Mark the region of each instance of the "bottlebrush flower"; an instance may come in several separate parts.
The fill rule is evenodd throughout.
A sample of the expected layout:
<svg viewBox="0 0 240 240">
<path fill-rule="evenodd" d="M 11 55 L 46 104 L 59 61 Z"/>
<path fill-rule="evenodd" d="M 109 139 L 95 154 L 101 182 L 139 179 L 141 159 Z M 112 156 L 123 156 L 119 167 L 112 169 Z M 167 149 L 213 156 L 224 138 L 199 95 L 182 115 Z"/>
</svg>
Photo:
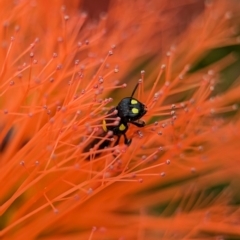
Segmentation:
<svg viewBox="0 0 240 240">
<path fill-rule="evenodd" d="M 239 99 L 239 55 L 236 50 L 239 46 L 239 3 L 232 1 L 207 1 L 204 7 L 201 1 L 194 2 L 184 1 L 181 6 L 174 2 L 156 0 L 149 3 L 145 1 L 127 2 L 111 2 L 107 14 L 102 14 L 99 21 L 90 21 L 86 13 L 80 12 L 77 8 L 79 1 L 72 1 L 64 6 L 58 1 L 28 1 L 10 2 L 0 1 L 2 11 L 0 35 L 1 42 L 0 57 L 1 61 L 0 74 L 0 177 L 1 181 L 0 214 L 1 237 L 8 239 L 36 238 L 93 239 L 210 239 L 214 236 L 239 237 L 240 231 L 237 225 L 239 217 L 238 185 L 239 177 Z M 143 116 L 146 126 L 140 129 L 130 125 L 126 135 L 133 140 L 128 148 L 122 141 L 115 147 L 116 136 L 110 134 L 102 135 L 102 121 L 109 117 L 107 112 L 123 98 L 130 96 L 134 87 L 139 81 L 139 87 L 134 96 L 147 106 L 147 113 Z M 202 61 L 214 56 L 211 50 L 228 47 L 226 54 L 202 65 Z M 113 142 L 111 146 L 101 149 L 88 147 L 97 138 L 101 142 L 107 139 Z M 189 17 L 182 15 L 188 8 Z M 230 46 L 235 55 L 230 54 Z M 222 53 L 223 49 L 216 52 Z"/>
</svg>

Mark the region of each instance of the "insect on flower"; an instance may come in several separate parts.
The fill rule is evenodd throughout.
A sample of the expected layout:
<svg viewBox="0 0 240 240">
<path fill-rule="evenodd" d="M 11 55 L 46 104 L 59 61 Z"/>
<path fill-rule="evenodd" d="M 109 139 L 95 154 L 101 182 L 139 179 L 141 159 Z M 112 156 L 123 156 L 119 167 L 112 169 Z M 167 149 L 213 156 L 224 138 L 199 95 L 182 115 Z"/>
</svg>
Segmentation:
<svg viewBox="0 0 240 240">
<path fill-rule="evenodd" d="M 118 137 L 114 144 L 114 146 L 118 145 L 120 141 L 121 136 L 125 137 L 124 138 L 124 144 L 128 146 L 131 144 L 132 140 L 127 138 L 126 134 L 128 130 L 129 123 L 134 125 L 138 127 L 145 127 L 145 122 L 139 119 L 145 115 L 147 111 L 146 106 L 135 98 L 133 98 L 134 94 L 138 88 L 139 82 L 135 87 L 130 97 L 126 97 L 121 100 L 116 107 L 114 107 L 108 111 L 107 115 L 111 115 L 111 119 L 106 118 L 102 121 L 102 125 L 103 135 L 104 137 L 110 130 L 112 133 L 112 135 Z M 96 139 L 90 143 L 84 150 L 84 152 L 87 152 L 97 144 L 99 143 L 100 139 Z M 111 142 L 110 139 L 106 139 L 99 145 L 98 149 L 102 149 L 109 146 Z M 116 121 L 112 119 L 120 119 L 116 124 L 112 124 Z"/>
</svg>

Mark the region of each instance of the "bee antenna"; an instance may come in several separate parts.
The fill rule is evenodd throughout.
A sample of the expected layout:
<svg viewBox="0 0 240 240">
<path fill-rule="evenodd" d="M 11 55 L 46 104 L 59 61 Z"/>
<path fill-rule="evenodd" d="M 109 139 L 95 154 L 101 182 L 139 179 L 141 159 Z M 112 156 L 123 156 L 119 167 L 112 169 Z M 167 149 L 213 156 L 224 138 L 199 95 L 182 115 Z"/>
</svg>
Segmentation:
<svg viewBox="0 0 240 240">
<path fill-rule="evenodd" d="M 131 95 L 131 99 L 133 97 L 138 87 L 139 83 L 137 83 Z"/>
</svg>

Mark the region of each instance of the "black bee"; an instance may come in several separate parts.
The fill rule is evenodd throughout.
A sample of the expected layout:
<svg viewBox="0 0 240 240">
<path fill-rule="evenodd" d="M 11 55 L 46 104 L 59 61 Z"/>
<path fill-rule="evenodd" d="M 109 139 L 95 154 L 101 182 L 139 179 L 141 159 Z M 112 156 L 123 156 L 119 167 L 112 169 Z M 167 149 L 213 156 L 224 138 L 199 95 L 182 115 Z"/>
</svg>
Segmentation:
<svg viewBox="0 0 240 240">
<path fill-rule="evenodd" d="M 147 112 L 146 107 L 145 105 L 133 97 L 134 94 L 139 84 L 139 82 L 135 87 L 130 97 L 123 98 L 118 104 L 117 106 L 109 110 L 107 114 L 111 116 L 111 119 L 105 118 L 102 123 L 102 128 L 104 132 L 104 133 L 103 137 L 108 131 L 112 131 L 113 135 L 118 137 L 114 145 L 114 146 L 118 145 L 121 137 L 122 135 L 124 138 L 124 144 L 125 144 L 129 146 L 131 144 L 132 140 L 127 138 L 126 133 L 128 131 L 128 127 L 129 123 L 134 125 L 138 127 L 143 127 L 145 126 L 145 122 L 140 120 L 146 113 Z M 111 142 L 108 138 L 99 145 L 98 149 L 102 149 L 109 146 Z M 87 152 L 91 148 L 101 140 L 97 139 L 93 141 L 85 148 L 84 152 Z M 115 125 L 113 125 L 114 121 L 115 118 L 121 119 L 119 120 L 119 124 Z"/>
</svg>

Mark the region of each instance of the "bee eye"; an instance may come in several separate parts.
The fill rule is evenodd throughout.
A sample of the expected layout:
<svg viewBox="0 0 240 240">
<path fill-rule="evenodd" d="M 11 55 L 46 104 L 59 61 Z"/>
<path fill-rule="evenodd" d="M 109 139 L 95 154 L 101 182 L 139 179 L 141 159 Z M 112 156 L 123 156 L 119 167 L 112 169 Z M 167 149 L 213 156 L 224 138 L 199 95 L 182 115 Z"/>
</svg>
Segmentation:
<svg viewBox="0 0 240 240">
<path fill-rule="evenodd" d="M 138 103 L 138 101 L 134 99 L 132 99 L 131 101 L 131 105 L 132 103 L 133 105 Z"/>
<path fill-rule="evenodd" d="M 131 112 L 132 110 L 132 113 L 137 114 L 139 113 L 139 110 L 136 108 L 132 108 Z"/>
</svg>

